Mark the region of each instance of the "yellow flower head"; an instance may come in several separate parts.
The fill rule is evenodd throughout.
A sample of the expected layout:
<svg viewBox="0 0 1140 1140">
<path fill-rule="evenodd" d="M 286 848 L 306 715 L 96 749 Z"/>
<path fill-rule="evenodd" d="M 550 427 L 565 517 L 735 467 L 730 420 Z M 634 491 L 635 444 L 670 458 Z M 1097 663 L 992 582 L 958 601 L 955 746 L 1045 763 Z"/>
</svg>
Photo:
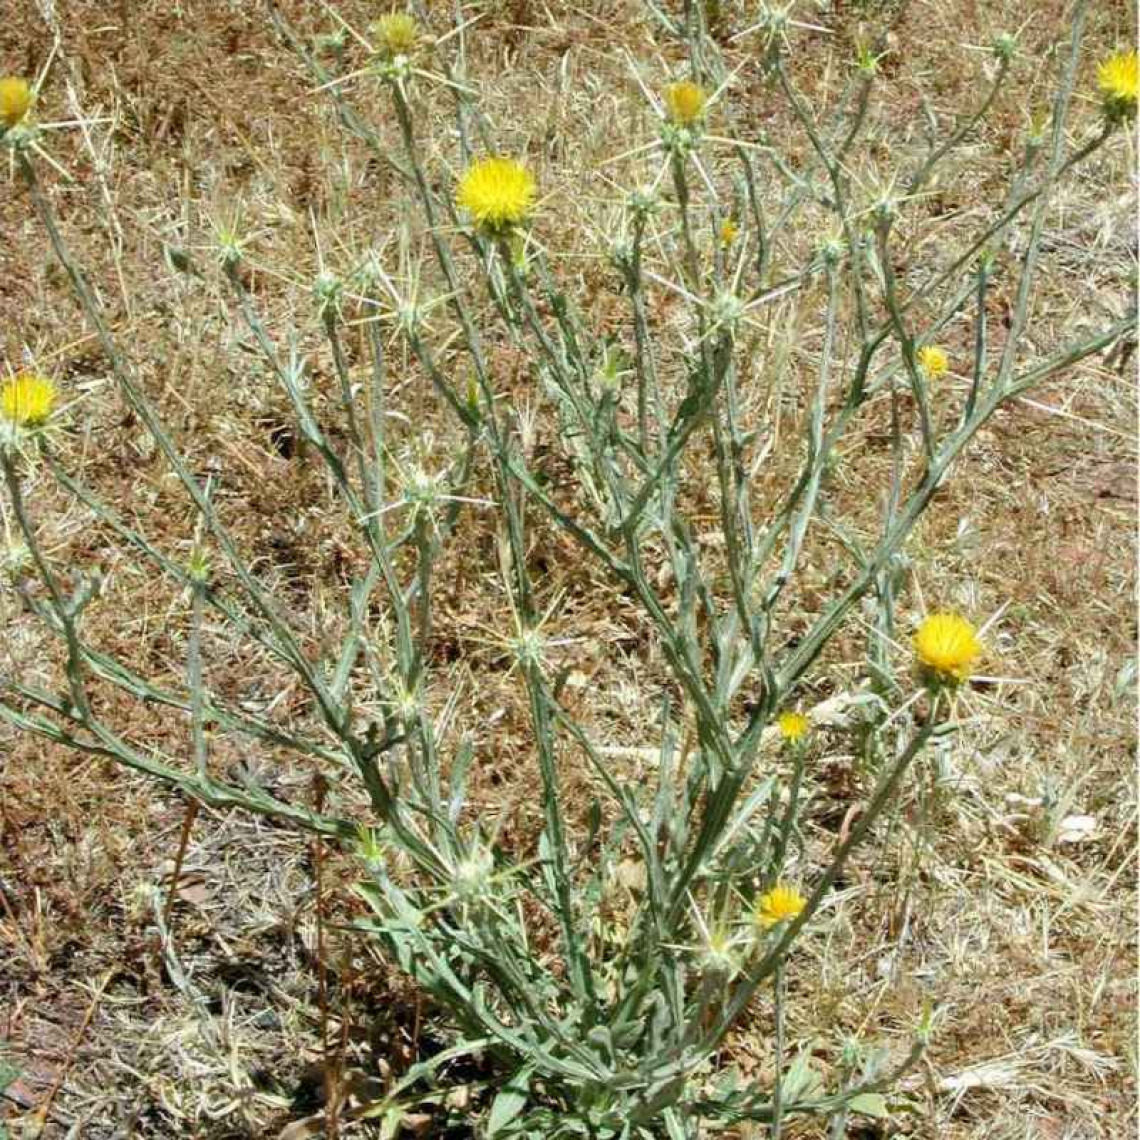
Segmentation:
<svg viewBox="0 0 1140 1140">
<path fill-rule="evenodd" d="M 719 236 L 720 243 L 723 248 L 728 248 L 735 242 L 739 232 L 737 224 L 730 218 L 724 221 L 720 227 Z"/>
<path fill-rule="evenodd" d="M 475 161 L 463 175 L 458 186 L 456 200 L 459 207 L 466 210 L 478 227 L 491 232 L 501 232 L 524 221 L 534 206 L 535 186 L 534 179 L 524 166 L 514 160 L 498 157 Z"/>
<path fill-rule="evenodd" d="M 0 389 L 0 416 L 11 424 L 28 429 L 40 427 L 49 419 L 57 400 L 57 390 L 51 380 L 33 373 L 20 373 L 6 381 Z"/>
<path fill-rule="evenodd" d="M 755 917 L 762 928 L 770 928 L 782 922 L 794 920 L 803 910 L 807 900 L 793 887 L 778 883 L 759 898 Z"/>
<path fill-rule="evenodd" d="M 707 95 L 702 87 L 690 81 L 681 81 L 670 85 L 665 89 L 664 98 L 668 119 L 677 126 L 690 127 L 697 123 L 704 113 L 707 102 Z"/>
<path fill-rule="evenodd" d="M 943 683 L 958 684 L 968 679 L 973 665 L 983 651 L 974 626 L 966 619 L 954 613 L 934 613 L 924 619 L 914 637 L 914 647 L 921 664 Z"/>
<path fill-rule="evenodd" d="M 379 51 L 389 56 L 406 55 L 410 54 L 414 48 L 419 34 L 418 26 L 413 16 L 406 13 L 393 12 L 376 20 L 369 29 Z"/>
<path fill-rule="evenodd" d="M 919 349 L 916 355 L 919 365 L 930 379 L 935 380 L 939 379 L 947 373 L 949 368 L 949 359 L 947 353 L 940 347 L 933 345 L 926 345 Z"/>
<path fill-rule="evenodd" d="M 25 117 L 32 103 L 32 92 L 26 80 L 16 77 L 0 77 L 0 123 L 9 128 L 16 126 Z"/>
<path fill-rule="evenodd" d="M 810 728 L 810 720 L 804 715 L 797 712 L 788 711 L 779 715 L 776 723 L 782 738 L 789 743 L 797 743 L 806 736 Z"/>
<path fill-rule="evenodd" d="M 1097 75 L 1098 86 L 1102 96 L 1106 113 L 1113 120 L 1131 119 L 1136 116 L 1138 99 L 1140 92 L 1140 66 L 1136 50 L 1117 52 L 1099 64 Z"/>
</svg>

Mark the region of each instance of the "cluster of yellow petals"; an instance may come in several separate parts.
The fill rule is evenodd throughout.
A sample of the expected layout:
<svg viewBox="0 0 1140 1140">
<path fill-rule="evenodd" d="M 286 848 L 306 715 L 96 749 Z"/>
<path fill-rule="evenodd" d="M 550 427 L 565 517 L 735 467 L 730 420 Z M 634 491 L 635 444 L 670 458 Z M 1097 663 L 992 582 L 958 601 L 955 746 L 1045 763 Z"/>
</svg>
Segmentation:
<svg viewBox="0 0 1140 1140">
<path fill-rule="evenodd" d="M 968 679 L 974 664 L 981 655 L 983 648 L 974 626 L 966 619 L 955 613 L 932 613 L 924 619 L 914 636 L 914 649 L 921 663 L 939 681 L 950 684 L 958 684 Z"/>
<path fill-rule="evenodd" d="M 369 29 L 378 50 L 389 56 L 408 55 L 414 50 L 419 33 L 418 26 L 414 17 L 406 13 L 393 12 L 374 21 Z"/>
<path fill-rule="evenodd" d="M 919 349 L 916 356 L 919 365 L 929 378 L 936 380 L 945 375 L 949 368 L 949 359 L 947 354 L 941 347 L 934 345 L 926 345 Z"/>
<path fill-rule="evenodd" d="M 785 884 L 778 883 L 761 895 L 757 903 L 756 920 L 763 928 L 770 928 L 782 922 L 793 920 L 800 915 L 806 904 L 805 898 L 794 888 Z"/>
<path fill-rule="evenodd" d="M 474 162 L 461 177 L 457 190 L 456 199 L 458 206 L 467 212 L 477 227 L 492 232 L 501 232 L 524 222 L 533 209 L 535 197 L 535 181 L 527 169 L 515 160 L 499 157 L 491 157 Z"/>
<path fill-rule="evenodd" d="M 34 373 L 20 373 L 5 381 L 0 388 L 0 418 L 20 428 L 31 429 L 43 426 L 49 418 L 57 402 L 57 389 L 51 380 Z"/>
<path fill-rule="evenodd" d="M 664 92 L 664 102 L 668 118 L 676 126 L 691 127 L 702 117 L 707 103 L 708 96 L 702 87 L 690 81 L 682 81 L 669 85 Z"/>
<path fill-rule="evenodd" d="M 24 119 L 32 103 L 32 91 L 27 81 L 21 78 L 8 76 L 0 79 L 0 124 L 7 128 L 15 127 Z"/>
<path fill-rule="evenodd" d="M 777 727 L 782 738 L 789 743 L 796 743 L 803 739 L 807 734 L 810 728 L 810 722 L 807 716 L 801 713 L 788 711 L 777 716 Z"/>
<path fill-rule="evenodd" d="M 1110 117 L 1118 119 L 1130 119 L 1136 116 L 1138 99 L 1140 95 L 1140 64 L 1136 50 L 1117 52 L 1105 60 L 1098 67 L 1097 77 L 1106 112 Z"/>
</svg>

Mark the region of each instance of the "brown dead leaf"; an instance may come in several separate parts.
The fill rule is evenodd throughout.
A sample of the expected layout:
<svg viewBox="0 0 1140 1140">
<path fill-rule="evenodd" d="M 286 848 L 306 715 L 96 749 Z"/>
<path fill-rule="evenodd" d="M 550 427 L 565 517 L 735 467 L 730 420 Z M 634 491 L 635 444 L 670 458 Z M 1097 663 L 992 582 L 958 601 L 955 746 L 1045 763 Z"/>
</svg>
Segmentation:
<svg viewBox="0 0 1140 1140">
<path fill-rule="evenodd" d="M 300 1140 L 321 1135 L 325 1128 L 325 1119 L 323 1113 L 319 1113 L 300 1120 L 292 1122 L 285 1127 L 278 1135 L 277 1140 Z"/>
</svg>

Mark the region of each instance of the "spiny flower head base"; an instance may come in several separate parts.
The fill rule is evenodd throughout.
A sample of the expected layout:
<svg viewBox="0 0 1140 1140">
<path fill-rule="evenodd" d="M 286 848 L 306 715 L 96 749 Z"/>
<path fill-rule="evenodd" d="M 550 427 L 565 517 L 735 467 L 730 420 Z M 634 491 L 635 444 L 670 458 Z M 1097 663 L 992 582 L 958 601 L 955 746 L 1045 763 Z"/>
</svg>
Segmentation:
<svg viewBox="0 0 1140 1140">
<path fill-rule="evenodd" d="M 501 235 L 524 222 L 533 211 L 535 196 L 535 180 L 523 165 L 511 159 L 492 157 L 474 162 L 463 175 L 457 188 L 456 199 L 457 205 L 468 213 L 477 228 L 489 234 Z"/>
<path fill-rule="evenodd" d="M 855 64 L 857 68 L 865 77 L 870 78 L 877 74 L 878 68 L 878 59 L 868 44 L 860 41 L 856 44 L 855 59 Z"/>
<path fill-rule="evenodd" d="M 431 473 L 416 465 L 408 473 L 402 497 L 418 516 L 421 511 L 430 514 L 440 507 L 446 497 L 445 479 L 440 475 Z"/>
<path fill-rule="evenodd" d="M 458 899 L 464 902 L 477 902 L 491 895 L 491 877 L 494 871 L 494 859 L 490 850 L 482 846 L 476 846 L 467 856 L 456 863 L 453 876 L 453 890 Z"/>
<path fill-rule="evenodd" d="M 710 931 L 700 949 L 699 958 L 700 967 L 703 973 L 713 977 L 732 978 L 739 972 L 740 964 L 735 952 L 738 939 L 732 938 L 727 930 L 718 927 Z"/>
<path fill-rule="evenodd" d="M 1110 122 L 1116 123 L 1133 120 L 1137 113 L 1138 97 L 1140 97 L 1140 64 L 1136 50 L 1115 53 L 1098 66 L 1097 79 L 1105 113 Z"/>
<path fill-rule="evenodd" d="M 7 128 L 15 128 L 25 117 L 32 104 L 32 91 L 27 81 L 21 78 L 8 76 L 0 79 L 0 126 Z"/>
<path fill-rule="evenodd" d="M 660 203 L 655 190 L 650 186 L 636 188 L 630 194 L 628 200 L 628 208 L 636 218 L 645 219 L 656 211 Z"/>
<path fill-rule="evenodd" d="M 931 680 L 938 684 L 956 686 L 969 679 L 974 664 L 981 655 L 982 646 L 974 626 L 966 619 L 954 613 L 933 613 L 923 620 L 914 638 L 914 648 L 921 665 Z"/>
<path fill-rule="evenodd" d="M 819 256 L 824 265 L 833 267 L 841 262 L 847 251 L 847 243 L 842 233 L 836 229 L 825 235 L 818 248 Z"/>
<path fill-rule="evenodd" d="M 28 569 L 32 566 L 32 559 L 31 550 L 24 544 L 10 540 L 6 546 L 0 546 L 0 575 L 17 579 Z"/>
<path fill-rule="evenodd" d="M 51 379 L 32 373 L 20 373 L 6 381 L 0 389 L 0 416 L 6 423 L 22 429 L 31 430 L 45 426 L 57 402 L 57 390 Z"/>
<path fill-rule="evenodd" d="M 343 293 L 343 282 L 335 275 L 327 271 L 321 271 L 316 278 L 313 285 L 313 295 L 321 316 L 339 311 Z"/>
<path fill-rule="evenodd" d="M 730 333 L 736 326 L 745 314 L 746 307 L 744 302 L 732 292 L 725 290 L 716 295 L 709 304 L 709 310 L 714 326 L 726 328 Z"/>
<path fill-rule="evenodd" d="M 204 551 L 199 548 L 193 551 L 186 567 L 187 573 L 193 584 L 200 587 L 208 585 L 211 572 L 209 561 Z"/>
<path fill-rule="evenodd" d="M 793 887 L 778 883 L 762 895 L 757 902 L 756 919 L 761 928 L 769 929 L 781 923 L 794 920 L 800 915 L 806 904 L 804 897 Z"/>
<path fill-rule="evenodd" d="M 1015 36 L 1009 33 L 1001 33 L 995 39 L 992 46 L 993 55 L 1000 61 L 1007 64 L 1012 60 L 1016 52 L 1017 44 Z"/>
</svg>

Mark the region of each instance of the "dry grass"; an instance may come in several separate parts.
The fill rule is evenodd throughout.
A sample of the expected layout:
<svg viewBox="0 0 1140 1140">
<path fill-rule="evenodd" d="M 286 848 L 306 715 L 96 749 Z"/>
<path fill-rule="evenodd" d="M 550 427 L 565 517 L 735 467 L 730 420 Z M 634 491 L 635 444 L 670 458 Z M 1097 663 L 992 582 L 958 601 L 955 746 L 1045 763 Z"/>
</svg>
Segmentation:
<svg viewBox="0 0 1140 1140">
<path fill-rule="evenodd" d="M 1134 667 L 1135 386 L 1130 364 L 1097 359 L 1001 414 L 985 431 L 912 540 L 905 610 L 952 603 L 980 616 L 998 612 L 989 671 L 1012 681 L 974 686 L 952 751 L 932 757 L 881 846 L 858 862 L 792 971 L 791 1039 L 827 1071 L 848 1034 L 898 1047 L 929 1002 L 941 1009 L 930 1058 L 899 1103 L 898 1130 L 923 1137 L 1059 1140 L 1122 1136 L 1136 1129 Z M 327 931 L 328 1026 L 317 989 L 316 864 L 310 843 L 263 821 L 204 813 L 193 823 L 172 914 L 177 959 L 164 961 L 155 925 L 177 849 L 186 805 L 135 777 L 32 741 L 0 736 L 0 1054 L 23 1070 L 0 1115 L 29 1121 L 57 1083 L 45 1136 L 272 1136 L 318 1103 L 322 1031 L 342 1046 L 346 1067 L 381 1077 L 436 1047 L 438 1023 L 362 941 Z M 78 106 L 109 121 L 52 136 L 51 152 L 76 179 L 56 192 L 68 235 L 94 273 L 119 335 L 196 469 L 220 473 L 219 503 L 259 571 L 310 623 L 308 647 L 318 649 L 340 619 L 345 584 L 362 563 L 346 519 L 328 513 L 324 478 L 292 434 L 287 402 L 243 340 L 209 264 L 210 220 L 240 205 L 256 231 L 254 290 L 277 330 L 300 326 L 319 392 L 334 389 L 312 316 L 313 232 L 333 265 L 390 235 L 403 198 L 396 179 L 338 131 L 331 110 L 271 36 L 258 4 L 186 3 L 57 3 L 61 43 L 44 93 L 43 118 L 70 119 Z M 529 154 L 546 195 L 541 240 L 592 301 L 597 328 L 617 330 L 622 317 L 594 239 L 614 196 L 594 171 L 647 130 L 626 51 L 654 84 L 679 62 L 632 0 L 572 4 L 495 0 L 471 37 L 471 66 L 504 150 Z M 70 466 L 170 554 L 186 558 L 194 521 L 144 434 L 124 409 L 34 222 L 24 190 L 13 180 L 0 196 L 0 358 L 16 364 L 28 352 L 62 376 L 71 404 L 65 450 Z M 473 806 L 525 846 L 537 825 L 525 700 L 491 631 L 508 628 L 492 521 L 473 510 L 442 568 L 435 660 L 479 749 Z M 891 23 L 874 154 L 882 162 L 917 129 L 920 92 L 946 110 L 969 96 L 974 70 L 954 48 L 1023 21 L 1024 4 L 837 4 L 827 20 L 837 34 L 799 39 L 798 80 L 821 103 L 835 88 L 860 19 Z M 560 651 L 575 704 L 633 778 L 663 676 L 642 623 L 553 533 L 539 532 L 532 558 L 547 598 L 561 597 L 553 634 L 579 639 Z M 1042 349 L 1128 305 L 1135 260 L 1131 141 L 1119 140 L 1058 195 L 1031 336 Z M 43 481 L 35 501 L 53 557 L 108 579 L 91 621 L 99 645 L 177 688 L 182 677 L 186 602 Z M 1029 110 L 1043 105 L 1048 77 L 1034 62 L 1064 17 L 1060 2 L 1033 6 L 1014 88 L 922 209 L 939 219 L 936 242 L 907 252 L 935 261 L 976 212 L 977 194 L 1000 181 Z M 303 698 L 262 654 L 217 632 L 205 647 L 212 686 L 284 721 L 305 713 Z M 798 375 L 819 348 L 808 305 L 776 313 L 767 335 L 787 345 L 787 376 L 754 395 L 792 441 L 801 410 Z M 834 833 L 861 784 L 847 734 L 832 733 L 820 745 L 811 821 L 821 842 Z M 408 418 L 400 453 L 445 456 L 455 434 L 410 363 L 392 400 Z M 890 463 L 872 416 L 828 490 L 835 509 L 873 526 L 864 486 Z M 49 677 L 54 658 L 13 590 L 0 594 L 0 667 Z M 14 0 L 14 17 L 0 22 L 0 71 L 37 72 L 52 43 L 40 4 Z M 285 796 L 311 797 L 313 773 L 218 734 L 211 747 L 220 768 L 250 763 Z M 730 98 L 748 128 L 794 137 L 740 44 L 727 57 L 743 67 Z M 131 738 L 185 752 L 183 720 L 101 693 L 103 706 Z M 506 397 L 535 409 L 533 455 L 555 439 L 540 398 L 505 347 L 492 362 Z M 801 697 L 811 706 L 852 687 L 862 651 L 857 627 Z M 817 610 L 833 576 L 834 552 L 821 543 L 784 623 Z M 770 1078 L 764 1006 L 730 1051 L 744 1072 Z M 1091 40 L 1100 50 L 1131 38 L 1130 5 L 1096 4 Z M 352 914 L 351 871 L 325 852 L 322 882 L 330 919 Z M 453 162 L 446 107 L 426 104 L 422 133 L 433 163 Z M 171 272 L 162 247 L 188 251 L 202 278 Z M 797 457 L 777 452 L 764 477 L 777 487 Z M 585 770 L 566 773 L 574 796 L 587 803 L 593 780 Z M 674 303 L 661 293 L 653 317 L 667 337 Z M 606 169 L 623 186 L 638 176 L 633 161 Z M 284 6 L 310 31 L 318 25 L 300 1 Z M 348 19 L 364 23 L 367 4 L 340 5 Z M 412 234 L 409 260 L 420 263 L 422 234 Z M 685 491 L 700 506 L 700 472 Z M 1009 300 L 995 289 L 995 323 Z"/>
</svg>

